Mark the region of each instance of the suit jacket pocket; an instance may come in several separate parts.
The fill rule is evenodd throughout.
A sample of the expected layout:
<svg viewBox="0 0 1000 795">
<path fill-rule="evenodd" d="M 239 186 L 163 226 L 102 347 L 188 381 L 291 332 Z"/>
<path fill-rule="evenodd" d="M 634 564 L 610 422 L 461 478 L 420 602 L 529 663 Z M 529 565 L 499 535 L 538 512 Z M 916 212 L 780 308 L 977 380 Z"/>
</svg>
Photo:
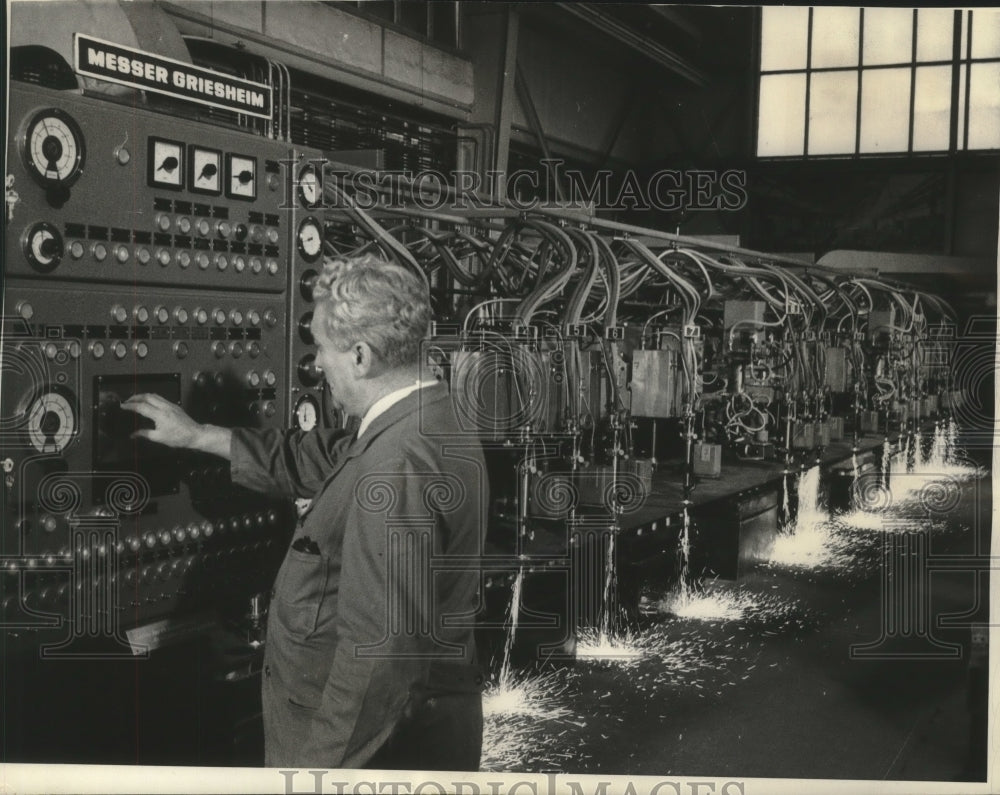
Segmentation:
<svg viewBox="0 0 1000 795">
<path fill-rule="evenodd" d="M 275 585 L 275 594 L 271 608 L 279 622 L 293 637 L 306 638 L 316 630 L 319 613 L 327 587 L 329 561 L 325 555 L 289 550 L 279 571 Z"/>
</svg>

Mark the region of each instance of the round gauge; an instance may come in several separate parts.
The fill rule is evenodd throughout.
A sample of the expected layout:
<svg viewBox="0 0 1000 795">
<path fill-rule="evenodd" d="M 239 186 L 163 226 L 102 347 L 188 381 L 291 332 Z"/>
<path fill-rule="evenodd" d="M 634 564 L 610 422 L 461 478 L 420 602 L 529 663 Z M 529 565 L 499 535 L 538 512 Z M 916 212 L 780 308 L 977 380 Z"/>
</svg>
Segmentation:
<svg viewBox="0 0 1000 795">
<path fill-rule="evenodd" d="M 47 109 L 36 113 L 26 128 L 23 144 L 23 155 L 32 177 L 44 187 L 69 186 L 78 178 L 84 165 L 85 149 L 82 131 L 70 115 L 58 109 Z"/>
<path fill-rule="evenodd" d="M 321 193 L 320 178 L 317 169 L 315 165 L 310 164 L 304 167 L 299 175 L 298 186 L 299 197 L 302 204 L 307 207 L 312 208 L 319 204 Z"/>
<path fill-rule="evenodd" d="M 297 243 L 300 254 L 308 262 L 313 262 L 321 255 L 323 243 L 321 229 L 317 220 L 311 217 L 303 220 L 298 229 Z"/>
<path fill-rule="evenodd" d="M 39 453 L 61 452 L 76 433 L 77 423 L 76 413 L 70 401 L 65 395 L 52 391 L 48 391 L 41 394 L 34 400 L 28 410 L 27 428 L 30 442 Z"/>
<path fill-rule="evenodd" d="M 296 427 L 299 429 L 307 432 L 312 430 L 318 425 L 319 412 L 318 401 L 311 395 L 304 395 L 297 403 L 294 410 Z"/>
<path fill-rule="evenodd" d="M 30 265 L 36 270 L 43 272 L 48 272 L 56 268 L 59 264 L 64 250 L 63 242 L 60 232 L 53 224 L 43 221 L 34 224 L 26 230 L 22 243 L 24 254 Z"/>
</svg>

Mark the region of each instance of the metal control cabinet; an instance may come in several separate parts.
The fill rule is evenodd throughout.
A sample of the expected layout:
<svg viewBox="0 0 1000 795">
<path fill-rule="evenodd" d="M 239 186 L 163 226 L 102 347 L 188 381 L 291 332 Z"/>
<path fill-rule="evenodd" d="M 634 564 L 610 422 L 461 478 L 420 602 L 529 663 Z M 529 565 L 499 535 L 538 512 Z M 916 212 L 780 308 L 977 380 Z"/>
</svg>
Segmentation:
<svg viewBox="0 0 1000 795">
<path fill-rule="evenodd" d="M 293 416 L 291 355 L 306 355 L 290 333 L 289 283 L 322 253 L 298 196 L 292 203 L 288 164 L 297 162 L 286 143 L 68 92 L 13 83 L 9 97 L 11 133 L 6 165 L 17 193 L 5 245 L 2 436 L 8 471 L 3 496 L 2 620 L 11 624 L 43 627 L 55 617 L 70 634 L 99 625 L 112 634 L 211 608 L 225 601 L 247 604 L 249 595 L 269 588 L 295 515 L 289 504 L 234 488 L 225 462 L 132 439 L 142 421 L 118 405 L 134 393 L 153 392 L 184 407 L 195 419 L 223 426 L 284 428 Z"/>
</svg>

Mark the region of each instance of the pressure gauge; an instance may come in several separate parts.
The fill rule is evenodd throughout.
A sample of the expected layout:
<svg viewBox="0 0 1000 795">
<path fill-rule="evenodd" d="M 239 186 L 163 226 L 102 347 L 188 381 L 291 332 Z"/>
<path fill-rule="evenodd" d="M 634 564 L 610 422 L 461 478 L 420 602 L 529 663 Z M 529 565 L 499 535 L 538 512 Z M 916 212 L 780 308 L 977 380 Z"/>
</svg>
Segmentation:
<svg viewBox="0 0 1000 795">
<path fill-rule="evenodd" d="M 77 180 L 82 172 L 85 156 L 84 138 L 79 127 L 72 117 L 58 109 L 45 109 L 34 115 L 26 128 L 23 143 L 23 157 L 32 177 L 44 187 L 49 188 L 58 186 L 67 187 Z"/>
<path fill-rule="evenodd" d="M 55 269 L 59 264 L 64 251 L 63 241 L 59 230 L 49 222 L 42 221 L 34 224 L 26 230 L 23 238 L 22 245 L 25 257 L 31 266 L 39 272 L 46 273 Z"/>
<path fill-rule="evenodd" d="M 184 143 L 152 137 L 149 140 L 147 166 L 147 175 L 149 186 L 177 190 L 183 188 L 184 174 Z"/>
<path fill-rule="evenodd" d="M 216 195 L 222 194 L 222 151 L 214 150 L 192 145 L 189 149 L 189 163 L 188 186 L 192 192 Z"/>
<path fill-rule="evenodd" d="M 77 427 L 77 416 L 69 398 L 59 392 L 47 391 L 39 395 L 32 403 L 28 410 L 27 427 L 29 439 L 33 447 L 40 453 L 53 452 L 57 453 L 62 451 L 76 433 Z"/>
<path fill-rule="evenodd" d="M 311 395 L 304 395 L 297 403 L 294 410 L 294 417 L 296 428 L 307 432 L 312 430 L 318 425 L 319 411 L 318 403 L 315 397 Z"/>
<path fill-rule="evenodd" d="M 252 200 L 256 199 L 257 193 L 256 170 L 256 158 L 234 154 L 227 154 L 227 174 L 226 195 L 231 198 L 236 198 Z"/>
<path fill-rule="evenodd" d="M 315 165 L 309 164 L 300 171 L 298 183 L 298 188 L 300 201 L 305 207 L 314 208 L 319 204 L 321 192 L 321 187 L 319 173 Z"/>
<path fill-rule="evenodd" d="M 316 261 L 322 252 L 322 234 L 319 222 L 314 218 L 310 217 L 303 220 L 299 226 L 297 238 L 298 249 L 302 257 L 309 263 Z"/>
</svg>

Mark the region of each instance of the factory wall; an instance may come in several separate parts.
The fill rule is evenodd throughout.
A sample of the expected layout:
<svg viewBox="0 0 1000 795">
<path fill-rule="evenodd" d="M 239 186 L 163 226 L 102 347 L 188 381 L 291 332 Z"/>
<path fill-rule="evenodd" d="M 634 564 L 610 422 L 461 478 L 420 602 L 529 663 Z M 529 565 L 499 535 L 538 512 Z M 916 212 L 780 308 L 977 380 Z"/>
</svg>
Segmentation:
<svg viewBox="0 0 1000 795">
<path fill-rule="evenodd" d="M 325 77 L 420 106 L 428 106 L 459 118 L 464 117 L 473 99 L 473 66 L 467 58 L 377 22 L 333 7 L 327 3 L 293 0 L 276 3 L 259 0 L 232 2 L 213 0 L 180 0 L 162 5 L 174 17 L 182 33 L 206 35 L 224 42 L 241 42 L 241 46 Z"/>
<path fill-rule="evenodd" d="M 664 100 L 657 95 L 650 103 L 648 95 L 638 102 L 644 90 L 648 93 L 647 76 L 621 48 L 583 46 L 568 30 L 542 26 L 520 10 L 517 58 L 553 155 L 570 155 L 600 164 L 606 157 L 618 164 L 636 165 L 649 155 L 648 110 Z M 505 38 L 506 3 L 468 9 L 463 21 L 464 50 L 473 61 L 475 88 L 472 117 L 475 122 L 494 124 Z M 523 106 L 515 99 L 513 110 L 513 139 L 533 147 L 537 141 Z"/>
</svg>

